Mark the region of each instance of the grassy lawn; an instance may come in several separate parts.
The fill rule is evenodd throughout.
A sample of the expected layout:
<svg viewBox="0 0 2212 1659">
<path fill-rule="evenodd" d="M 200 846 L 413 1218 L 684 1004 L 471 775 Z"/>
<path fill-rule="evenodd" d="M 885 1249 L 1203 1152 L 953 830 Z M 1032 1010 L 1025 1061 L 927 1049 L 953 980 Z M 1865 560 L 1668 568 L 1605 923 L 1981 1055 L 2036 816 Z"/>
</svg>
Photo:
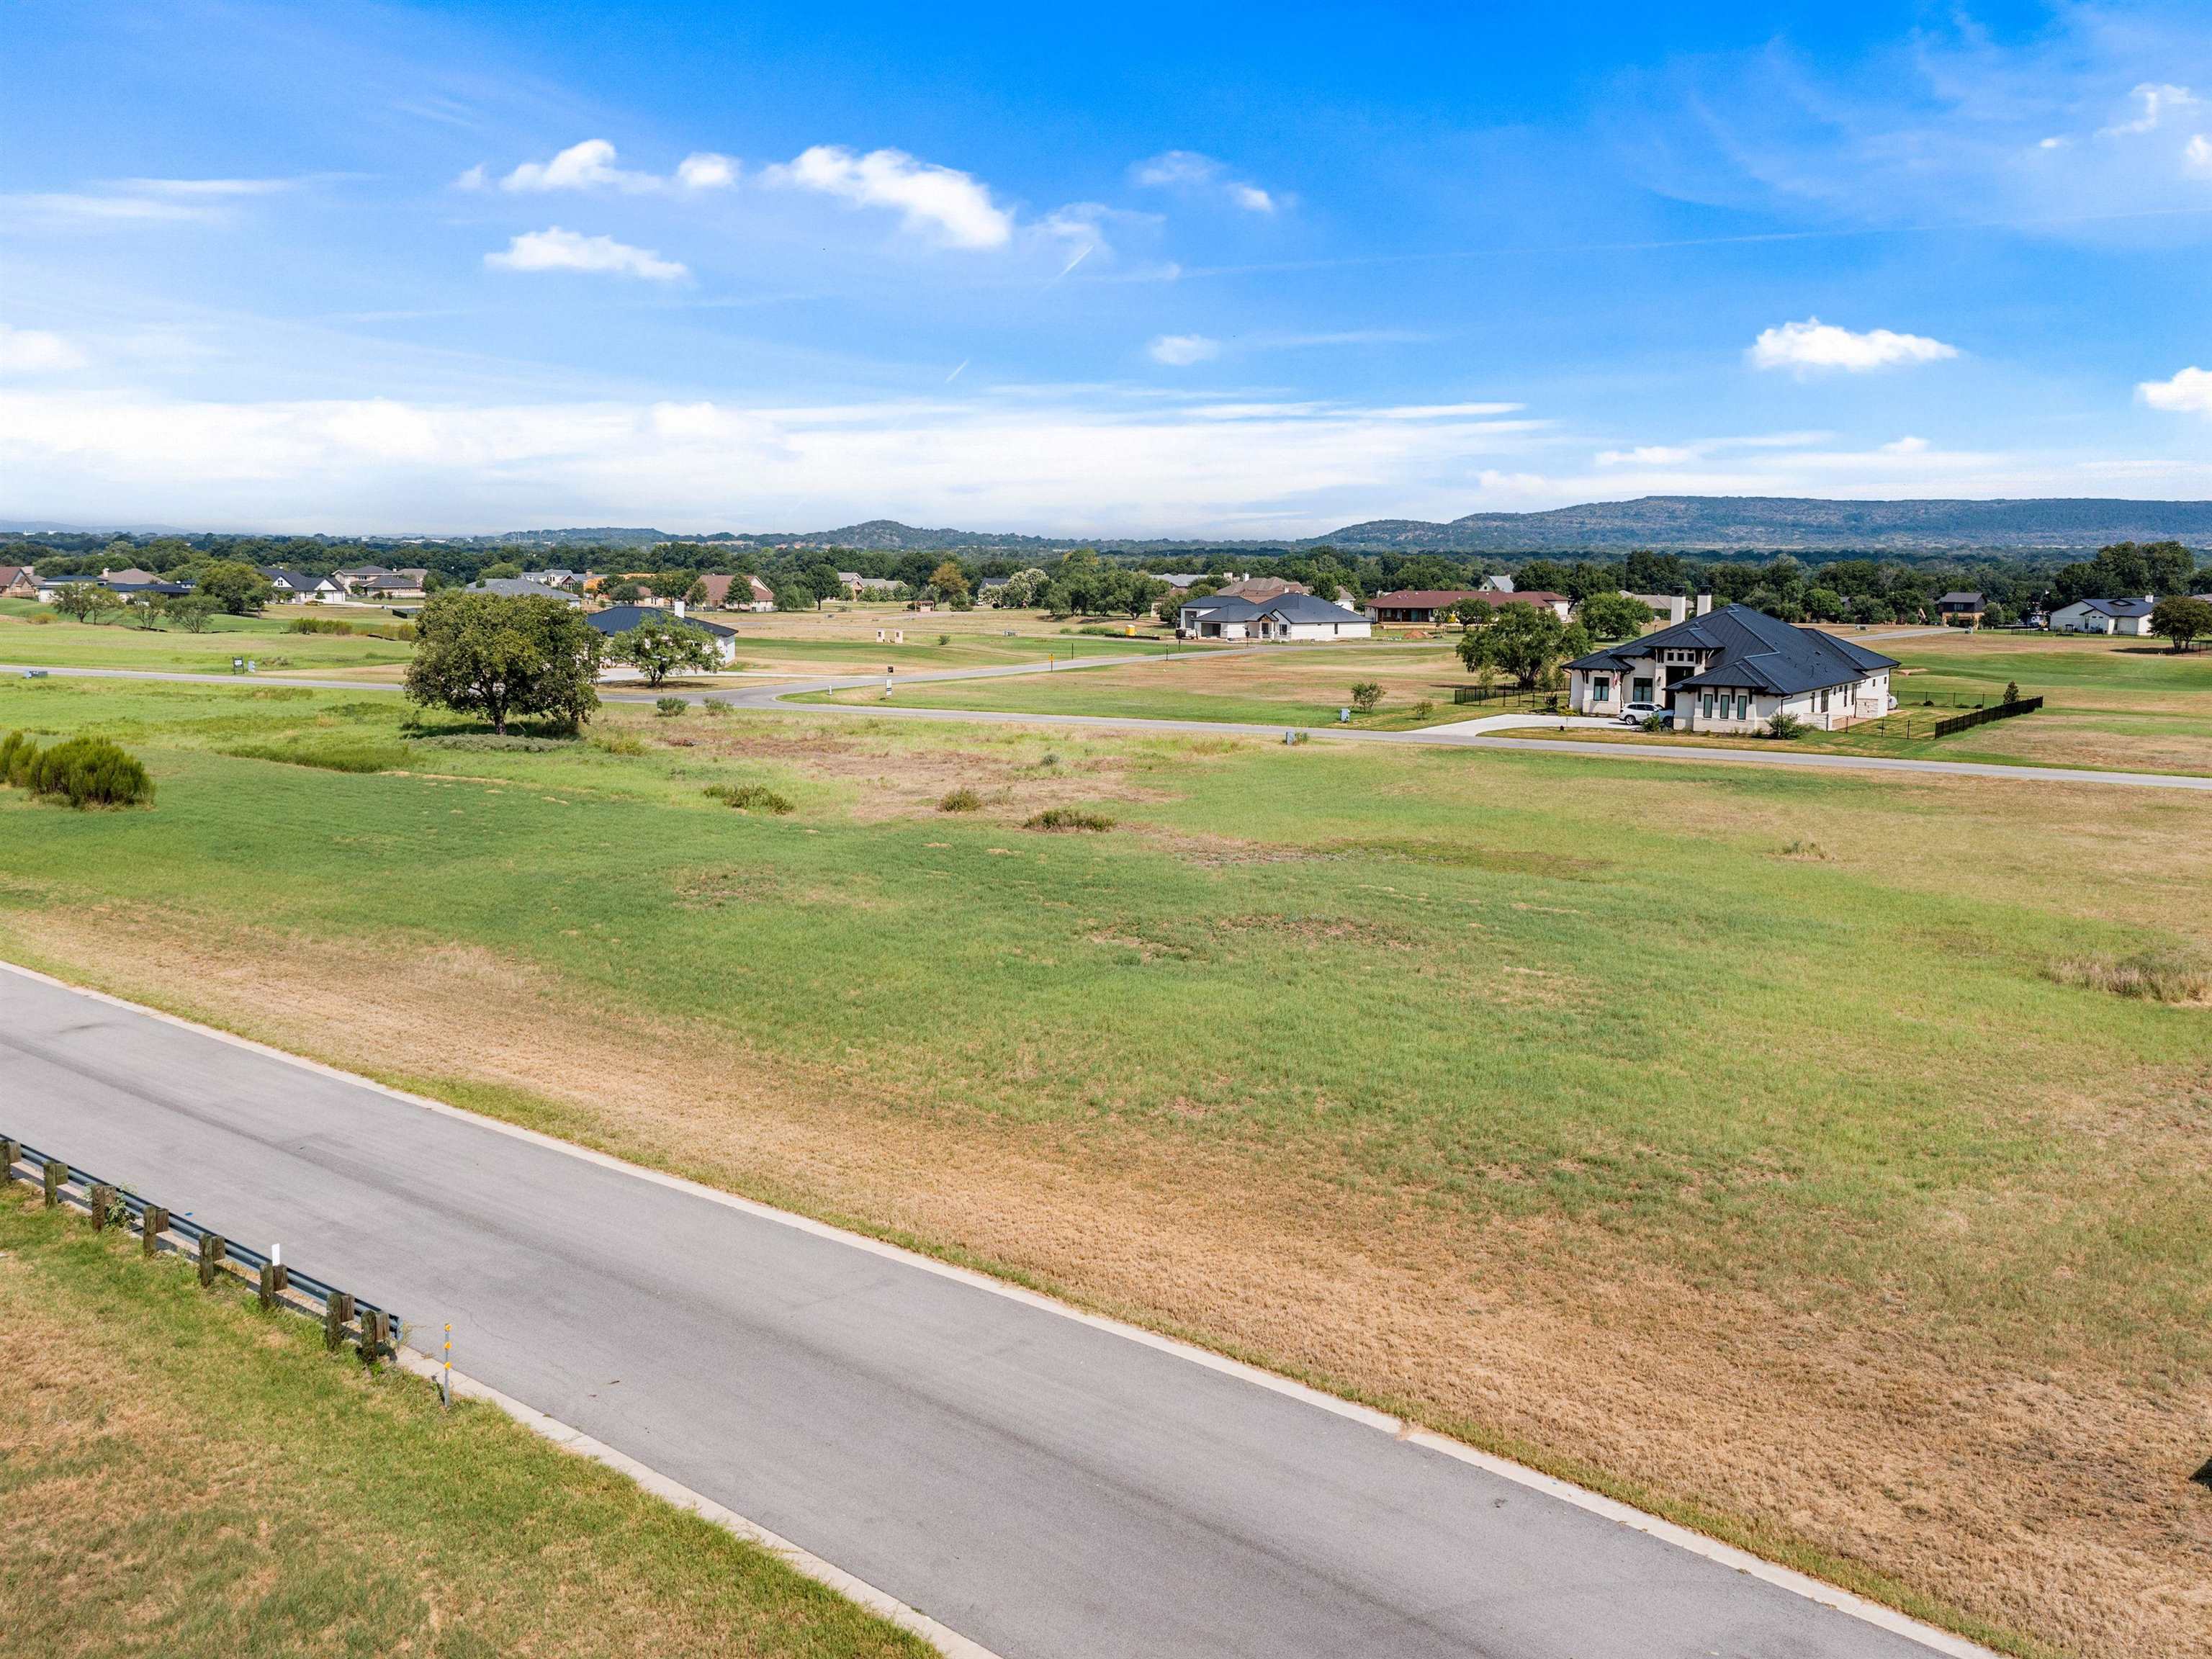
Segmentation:
<svg viewBox="0 0 2212 1659">
<path fill-rule="evenodd" d="M 362 635 L 295 635 L 286 630 L 301 611 L 252 617 L 219 617 L 206 633 L 195 635 L 171 626 L 149 631 L 121 622 L 87 623 L 70 621 L 36 601 L 0 601 L 0 663 L 42 666 L 76 666 L 229 674 L 234 657 L 252 658 L 262 672 L 356 672 L 404 664 L 412 653 L 410 643 Z M 387 612 L 363 608 L 312 607 L 313 615 L 372 625 L 393 620 Z"/>
<path fill-rule="evenodd" d="M 1042 663 L 1054 657 L 1114 655 L 1151 656 L 1173 652 L 1176 643 L 1149 622 L 1054 622 L 1040 612 L 987 610 L 917 616 L 897 605 L 832 605 L 817 611 L 716 614 L 714 619 L 738 631 L 738 656 L 752 669 L 803 674 L 879 672 L 888 665 L 904 672 Z M 1079 631 L 1087 626 L 1112 629 L 1111 636 Z M 1203 649 L 1185 645 L 1185 653 Z M 902 631 L 902 642 L 889 637 Z"/>
<path fill-rule="evenodd" d="M 1479 713 L 1451 705 L 1451 689 L 1468 678 L 1450 647 L 1294 645 L 1231 655 L 1189 654 L 1170 662 L 1088 670 L 1065 677 L 954 683 L 901 688 L 895 695 L 900 702 L 922 707 L 1047 714 L 1073 714 L 1309 726 L 1338 724 L 1338 709 L 1348 706 L 1353 683 L 1370 680 L 1383 688 L 1383 701 L 1373 715 L 1355 718 L 1355 726 L 1403 730 Z M 830 694 L 826 700 L 865 703 L 880 697 L 878 687 Z M 1432 706 L 1425 715 L 1417 711 L 1425 700 Z"/>
<path fill-rule="evenodd" d="M 0 791 L 0 947 L 15 957 L 562 1135 L 942 1252 L 1395 1407 L 2027 1650 L 2197 1654 L 2212 1631 L 2210 1498 L 2190 1484 L 2212 1419 L 2212 1011 L 2089 989 L 2081 964 L 2212 950 L 2212 803 L 2110 788 L 1611 765 L 1597 758 L 917 726 L 843 716 L 605 711 L 591 743 L 501 746 L 459 726 L 410 737 L 397 702 L 318 690 L 0 680 L 0 728 L 106 732 L 144 755 L 161 790 L 151 811 L 80 815 Z M 1218 660 L 1349 683 L 1350 651 Z M 789 815 L 734 811 L 702 791 L 756 782 L 790 799 Z M 1048 834 L 1023 825 L 1054 805 L 1110 816 L 1106 834 Z M 1054 692 L 1200 667 L 1153 665 L 1020 683 Z M 348 773 L 223 752 L 247 748 L 387 769 Z M 981 810 L 938 810 L 960 787 Z"/>
<path fill-rule="evenodd" d="M 239 1659 L 279 1655 L 715 1654 L 817 1659 L 928 1654 L 927 1647 L 791 1571 L 764 1551 L 643 1493 L 623 1476 L 556 1449 L 486 1405 L 441 1409 L 428 1384 L 393 1372 L 371 1377 L 350 1356 L 326 1356 L 312 1321 L 258 1313 L 243 1292 L 201 1292 L 190 1267 L 173 1256 L 147 1263 L 115 1236 L 38 1207 L 30 1189 L 17 1184 L 0 1199 L 0 1648 L 15 1659 L 94 1654 Z"/>
</svg>

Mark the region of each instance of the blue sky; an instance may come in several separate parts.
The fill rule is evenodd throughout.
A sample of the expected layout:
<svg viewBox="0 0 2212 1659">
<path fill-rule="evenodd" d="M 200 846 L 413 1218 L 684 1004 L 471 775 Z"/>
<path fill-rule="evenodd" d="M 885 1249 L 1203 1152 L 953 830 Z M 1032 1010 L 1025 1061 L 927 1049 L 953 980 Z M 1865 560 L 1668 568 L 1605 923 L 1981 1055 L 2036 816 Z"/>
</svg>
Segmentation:
<svg viewBox="0 0 2212 1659">
<path fill-rule="evenodd" d="M 2212 497 L 2212 15 L 2199 7 L 1820 5 L 1503 7 L 1118 7 L 1057 18 L 1031 7 L 767 9 L 717 3 L 363 6 L 16 0 L 0 16 L 0 518 L 390 532 L 647 523 L 676 530 L 821 528 L 860 518 L 1072 534 L 1304 535 L 1371 516 L 1447 517 L 1656 493 Z"/>
</svg>

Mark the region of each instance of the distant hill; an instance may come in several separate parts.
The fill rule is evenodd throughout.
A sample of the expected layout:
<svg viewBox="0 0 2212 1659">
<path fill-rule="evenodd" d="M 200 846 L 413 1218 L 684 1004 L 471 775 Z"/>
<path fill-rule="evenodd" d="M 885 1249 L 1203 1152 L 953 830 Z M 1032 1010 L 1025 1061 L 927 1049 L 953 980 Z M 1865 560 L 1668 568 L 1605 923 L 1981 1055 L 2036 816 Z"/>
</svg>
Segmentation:
<svg viewBox="0 0 2212 1659">
<path fill-rule="evenodd" d="M 1360 550 L 1504 552 L 1618 550 L 1838 549 L 1934 551 L 1954 549 L 2071 550 L 2128 540 L 2181 539 L 2200 544 L 2212 541 L 2212 502 L 2075 498 L 2002 500 L 1849 501 L 1783 497 L 1650 496 L 1624 502 L 1596 503 L 1540 512 L 1474 514 L 1446 523 L 1382 519 L 1346 526 L 1315 541 Z"/>
</svg>

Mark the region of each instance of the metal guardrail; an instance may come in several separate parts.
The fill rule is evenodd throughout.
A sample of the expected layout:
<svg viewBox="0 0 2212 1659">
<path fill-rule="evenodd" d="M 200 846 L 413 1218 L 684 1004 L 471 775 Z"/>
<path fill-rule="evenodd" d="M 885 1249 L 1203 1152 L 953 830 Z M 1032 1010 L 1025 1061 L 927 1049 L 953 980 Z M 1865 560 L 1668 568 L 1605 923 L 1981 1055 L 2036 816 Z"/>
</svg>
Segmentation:
<svg viewBox="0 0 2212 1659">
<path fill-rule="evenodd" d="M 0 1188 L 19 1179 L 44 1188 L 47 1207 L 68 1206 L 83 1211 L 99 1230 L 112 1225 L 137 1233 L 149 1256 L 165 1250 L 197 1260 L 202 1285 L 212 1285 L 219 1276 L 237 1279 L 254 1286 L 264 1308 L 283 1308 L 322 1321 L 326 1346 L 334 1351 L 351 1340 L 367 1361 L 393 1356 L 404 1328 L 397 1314 L 307 1274 L 95 1175 L 14 1139 L 0 1136 Z"/>
</svg>

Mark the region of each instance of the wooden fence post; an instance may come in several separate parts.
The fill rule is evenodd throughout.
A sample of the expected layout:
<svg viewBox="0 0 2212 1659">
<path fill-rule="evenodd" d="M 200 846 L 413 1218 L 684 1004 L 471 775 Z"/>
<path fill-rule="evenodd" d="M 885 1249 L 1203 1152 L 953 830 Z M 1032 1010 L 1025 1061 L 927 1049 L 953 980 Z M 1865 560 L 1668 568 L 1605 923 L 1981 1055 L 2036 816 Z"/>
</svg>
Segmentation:
<svg viewBox="0 0 2212 1659">
<path fill-rule="evenodd" d="M 114 1188 L 106 1182 L 93 1183 L 89 1192 L 89 1213 L 94 1232 L 103 1231 L 107 1224 L 114 1199 Z"/>
<path fill-rule="evenodd" d="M 349 1293 L 339 1291 L 331 1291 L 326 1297 L 325 1313 L 325 1339 L 327 1350 L 335 1353 L 343 1346 L 346 1326 L 353 1317 L 353 1296 Z"/>
<path fill-rule="evenodd" d="M 199 1282 L 203 1287 L 212 1287 L 225 1260 L 226 1244 L 221 1236 L 210 1232 L 201 1235 L 198 1267 Z"/>
<path fill-rule="evenodd" d="M 160 1235 L 167 1229 L 170 1216 L 165 1208 L 149 1203 L 144 1206 L 142 1223 L 142 1246 L 143 1254 L 151 1257 L 158 1253 Z"/>
<path fill-rule="evenodd" d="M 362 1312 L 360 1352 L 362 1361 L 373 1367 L 378 1359 L 392 1352 L 389 1313 L 371 1310 Z"/>
<path fill-rule="evenodd" d="M 258 1299 L 261 1309 L 265 1311 L 272 1310 L 276 1307 L 277 1286 L 277 1270 L 274 1263 L 263 1262 L 258 1273 Z"/>
<path fill-rule="evenodd" d="M 0 1138 L 0 1186 L 14 1180 L 14 1166 L 21 1155 L 21 1143 L 12 1139 Z"/>
<path fill-rule="evenodd" d="M 48 1159 L 44 1167 L 44 1189 L 46 1207 L 53 1208 L 60 1203 L 60 1189 L 67 1178 L 67 1167 L 61 1160 Z"/>
</svg>

